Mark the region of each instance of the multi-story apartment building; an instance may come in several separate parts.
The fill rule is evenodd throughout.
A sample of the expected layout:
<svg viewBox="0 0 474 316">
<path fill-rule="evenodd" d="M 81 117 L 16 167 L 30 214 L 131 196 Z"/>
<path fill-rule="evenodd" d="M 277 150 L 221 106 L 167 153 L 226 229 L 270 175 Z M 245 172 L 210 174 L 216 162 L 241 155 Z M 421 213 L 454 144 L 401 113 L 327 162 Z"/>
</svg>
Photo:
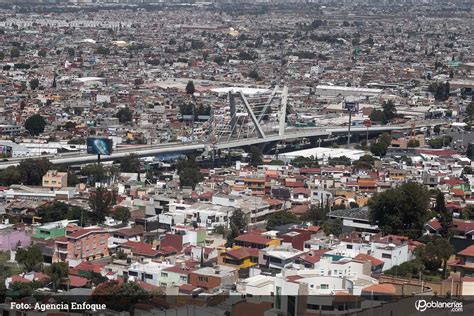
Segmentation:
<svg viewBox="0 0 474 316">
<path fill-rule="evenodd" d="M 72 260 L 79 261 L 86 261 L 109 256 L 108 244 L 109 232 L 99 227 L 90 227 L 92 228 L 80 229 L 70 232 L 66 232 L 66 236 L 56 239 L 55 244 L 53 258 L 53 262 L 67 262 Z"/>
</svg>

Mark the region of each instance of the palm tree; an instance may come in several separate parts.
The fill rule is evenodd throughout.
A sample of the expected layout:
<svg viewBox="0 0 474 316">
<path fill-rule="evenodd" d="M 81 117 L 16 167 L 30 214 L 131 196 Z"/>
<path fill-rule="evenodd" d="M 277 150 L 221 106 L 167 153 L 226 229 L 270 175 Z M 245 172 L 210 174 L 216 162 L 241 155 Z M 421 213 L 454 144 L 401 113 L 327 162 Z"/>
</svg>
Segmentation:
<svg viewBox="0 0 474 316">
<path fill-rule="evenodd" d="M 53 263 L 47 268 L 45 272 L 49 276 L 54 292 L 57 292 L 59 286 L 62 281 L 68 277 L 68 268 L 67 264 L 63 262 L 58 262 L 60 263 Z"/>
</svg>

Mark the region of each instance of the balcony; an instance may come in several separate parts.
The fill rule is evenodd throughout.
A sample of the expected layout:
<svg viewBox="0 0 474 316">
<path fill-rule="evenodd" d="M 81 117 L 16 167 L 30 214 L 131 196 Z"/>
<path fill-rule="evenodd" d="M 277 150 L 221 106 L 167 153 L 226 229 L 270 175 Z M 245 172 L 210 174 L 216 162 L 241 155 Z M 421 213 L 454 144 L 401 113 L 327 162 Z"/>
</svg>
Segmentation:
<svg viewBox="0 0 474 316">
<path fill-rule="evenodd" d="M 66 254 L 68 253 L 68 249 L 63 247 L 57 247 L 56 250 L 58 253 L 62 253 Z"/>
</svg>

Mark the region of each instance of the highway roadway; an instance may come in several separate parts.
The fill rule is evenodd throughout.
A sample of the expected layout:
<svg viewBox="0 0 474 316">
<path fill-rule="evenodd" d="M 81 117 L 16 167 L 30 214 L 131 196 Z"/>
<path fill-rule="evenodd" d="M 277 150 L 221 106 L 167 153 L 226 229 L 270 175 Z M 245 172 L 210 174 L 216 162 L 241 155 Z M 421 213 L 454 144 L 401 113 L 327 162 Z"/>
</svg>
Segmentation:
<svg viewBox="0 0 474 316">
<path fill-rule="evenodd" d="M 219 149 L 225 149 L 236 148 L 244 146 L 302 138 L 308 137 L 327 136 L 347 133 L 347 127 L 343 127 L 334 128 L 330 127 L 308 128 L 295 128 L 291 129 L 287 128 L 284 135 L 275 134 L 266 134 L 266 138 L 250 138 L 226 141 L 215 144 L 214 148 Z M 158 155 L 163 153 L 184 152 L 197 150 L 210 149 L 212 145 L 207 142 L 171 143 L 152 145 L 142 145 L 118 149 L 108 156 L 101 156 L 101 160 L 108 161 L 123 158 L 132 153 L 141 157 Z M 93 163 L 97 161 L 97 155 L 88 154 L 79 152 L 73 152 L 56 155 L 49 155 L 15 158 L 11 158 L 7 161 L 0 162 L 0 169 L 4 169 L 10 166 L 15 166 L 19 164 L 21 160 L 30 159 L 47 158 L 54 164 L 65 165 Z M 411 123 L 402 125 L 393 125 L 375 126 L 369 127 L 369 133 L 397 130 L 405 130 L 411 128 Z M 416 123 L 416 128 L 429 127 L 437 125 L 446 124 L 446 121 L 436 120 L 424 121 Z M 351 134 L 362 134 L 368 132 L 366 127 L 351 126 Z"/>
</svg>

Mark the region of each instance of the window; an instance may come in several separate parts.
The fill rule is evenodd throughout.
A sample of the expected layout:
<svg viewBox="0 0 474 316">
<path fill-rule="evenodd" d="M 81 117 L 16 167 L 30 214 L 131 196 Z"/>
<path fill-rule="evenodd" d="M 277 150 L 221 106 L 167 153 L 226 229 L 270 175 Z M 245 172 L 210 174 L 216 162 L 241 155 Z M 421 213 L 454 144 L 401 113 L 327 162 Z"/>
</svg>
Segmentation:
<svg viewBox="0 0 474 316">
<path fill-rule="evenodd" d="M 200 282 L 208 282 L 208 277 L 200 276 L 198 278 L 199 283 Z"/>
<path fill-rule="evenodd" d="M 321 284 L 320 287 L 322 289 L 329 289 L 329 285 L 327 284 Z"/>
<path fill-rule="evenodd" d="M 321 305 L 321 310 L 326 311 L 333 311 L 334 309 L 335 308 L 331 305 Z"/>
<path fill-rule="evenodd" d="M 138 272 L 134 271 L 129 271 L 129 274 L 128 272 L 129 276 L 136 276 L 134 277 L 138 276 Z"/>
<path fill-rule="evenodd" d="M 187 276 L 180 276 L 180 281 L 183 282 L 187 282 Z"/>
<path fill-rule="evenodd" d="M 382 254 L 382 258 L 389 259 L 393 258 L 392 257 L 391 254 L 383 253 Z"/>
<path fill-rule="evenodd" d="M 307 304 L 307 309 L 318 310 L 319 310 L 319 305 L 313 304 Z"/>
<path fill-rule="evenodd" d="M 353 249 L 353 245 L 349 244 L 347 244 L 346 248 L 349 249 Z"/>
<path fill-rule="evenodd" d="M 153 275 L 151 274 L 146 274 L 145 272 L 145 279 L 153 279 Z"/>
<path fill-rule="evenodd" d="M 164 272 L 161 272 L 161 277 L 166 278 L 168 277 L 168 274 Z"/>
</svg>

